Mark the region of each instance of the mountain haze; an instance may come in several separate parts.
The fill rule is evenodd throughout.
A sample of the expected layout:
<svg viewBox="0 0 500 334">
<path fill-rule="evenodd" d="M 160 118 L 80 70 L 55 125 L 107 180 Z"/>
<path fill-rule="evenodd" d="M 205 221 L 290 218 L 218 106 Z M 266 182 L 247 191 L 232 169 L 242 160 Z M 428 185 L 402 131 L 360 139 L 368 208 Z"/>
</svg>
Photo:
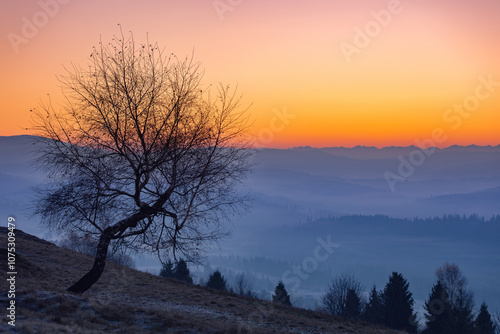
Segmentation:
<svg viewBox="0 0 500 334">
<path fill-rule="evenodd" d="M 497 241 L 499 230 L 498 223 L 483 224 L 474 220 L 440 223 L 426 218 L 433 217 L 475 215 L 489 219 L 500 212 L 500 146 L 456 146 L 424 152 L 425 160 L 391 190 L 384 175 L 388 171 L 397 174 L 402 160 L 409 161 L 411 155 L 422 151 L 415 147 L 397 147 L 379 148 L 358 146 L 353 148 L 324 148 L 262 149 L 254 150 L 253 161 L 255 167 L 245 182 L 254 199 L 249 210 L 228 224 L 233 231 L 232 236 L 208 251 L 208 261 L 213 269 L 220 268 L 227 276 L 246 271 L 249 259 L 259 257 L 266 260 L 254 261 L 256 282 L 254 287 L 260 294 L 269 295 L 278 280 L 287 279 L 286 272 L 312 255 L 319 239 L 329 237 L 339 246 L 327 260 L 318 264 L 318 268 L 295 289 L 290 290 L 292 301 L 309 308 L 318 307 L 320 299 L 332 277 L 344 273 L 354 274 L 361 280 L 367 290 L 374 284 L 382 288 L 391 272 L 397 270 L 407 276 L 419 308 L 427 297 L 433 283 L 435 269 L 447 261 L 457 263 L 463 270 L 476 294 L 477 304 L 485 300 L 492 310 L 500 309 L 500 292 L 496 279 L 500 274 L 500 246 Z M 35 136 L 0 137 L 0 212 L 4 217 L 15 216 L 19 228 L 35 235 L 58 239 L 57 235 L 48 235 L 31 216 L 30 205 L 34 194 L 32 187 L 44 181 L 41 174 L 31 163 L 36 156 Z M 159 262 L 152 257 L 137 257 L 137 268 L 157 274 L 160 268 Z M 241 257 L 238 261 L 228 261 L 228 256 Z M 205 276 L 206 272 L 198 272 L 197 280 Z M 268 265 L 280 261 L 278 266 Z"/>
</svg>

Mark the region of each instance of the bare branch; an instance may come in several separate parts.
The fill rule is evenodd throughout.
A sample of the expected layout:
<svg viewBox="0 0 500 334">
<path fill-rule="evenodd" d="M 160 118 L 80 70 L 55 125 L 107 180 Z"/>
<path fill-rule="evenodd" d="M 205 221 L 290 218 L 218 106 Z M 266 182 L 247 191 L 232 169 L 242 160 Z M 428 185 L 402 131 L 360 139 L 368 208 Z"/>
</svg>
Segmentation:
<svg viewBox="0 0 500 334">
<path fill-rule="evenodd" d="M 192 260 L 199 256 L 203 247 L 227 235 L 222 223 L 243 208 L 247 197 L 237 189 L 249 168 L 248 159 L 250 153 L 244 139 L 249 117 L 240 108 L 241 97 L 228 87 L 219 85 L 215 99 L 211 97 L 209 90 L 202 89 L 200 65 L 191 58 L 180 60 L 174 55 L 166 56 L 156 43 L 136 44 L 132 34 L 125 36 L 122 32 L 107 44 L 101 40 L 91 53 L 88 67 L 73 66 L 60 78 L 66 101 L 58 110 L 50 102 L 35 110 L 33 122 L 35 133 L 44 138 L 38 143 L 41 156 L 38 162 L 49 178 L 48 186 L 40 190 L 36 213 L 41 216 L 43 223 L 54 229 L 77 229 L 85 233 L 99 233 L 101 237 L 98 249 L 108 248 L 111 239 L 133 249 L 148 250 L 163 256 L 180 251 L 187 259 Z"/>
</svg>

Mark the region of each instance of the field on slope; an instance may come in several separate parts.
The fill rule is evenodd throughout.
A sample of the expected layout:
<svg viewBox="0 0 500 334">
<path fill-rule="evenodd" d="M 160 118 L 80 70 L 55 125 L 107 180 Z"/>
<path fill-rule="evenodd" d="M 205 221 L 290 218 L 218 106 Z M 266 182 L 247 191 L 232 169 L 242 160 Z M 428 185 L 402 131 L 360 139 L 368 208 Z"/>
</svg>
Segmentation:
<svg viewBox="0 0 500 334">
<path fill-rule="evenodd" d="M 368 333 L 399 333 L 367 324 L 344 321 L 325 314 L 301 309 L 274 305 L 270 302 L 246 298 L 152 275 L 112 263 L 108 263 L 100 280 L 88 291 L 81 296 L 68 293 L 65 289 L 84 274 L 92 264 L 92 257 L 62 248 L 16 229 L 16 324 L 15 328 L 8 326 L 5 319 L 0 326 L 0 331 L 11 331 L 15 333 L 106 333 L 114 331 L 122 333 Z M 7 228 L 0 228 L 0 252 L 3 259 L 7 258 Z M 7 291 L 6 280 L 6 261 L 2 261 L 1 281 L 3 291 Z M 2 307 L 6 307 L 9 301 L 5 292 L 0 298 Z"/>
</svg>

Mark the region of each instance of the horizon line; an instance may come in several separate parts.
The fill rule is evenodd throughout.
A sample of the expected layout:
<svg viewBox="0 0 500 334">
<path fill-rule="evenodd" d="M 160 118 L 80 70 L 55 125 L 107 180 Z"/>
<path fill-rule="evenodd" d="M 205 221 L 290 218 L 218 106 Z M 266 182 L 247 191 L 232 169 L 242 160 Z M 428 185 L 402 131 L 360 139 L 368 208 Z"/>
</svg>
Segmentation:
<svg viewBox="0 0 500 334">
<path fill-rule="evenodd" d="M 426 147 L 420 147 L 415 145 L 403 146 L 399 145 L 383 146 L 380 147 L 372 145 L 365 145 L 360 144 L 352 146 L 327 146 L 319 147 L 307 145 L 296 146 L 290 147 L 252 147 L 249 149 L 262 150 L 266 149 L 273 150 L 283 150 L 306 149 L 358 149 L 362 148 L 367 149 L 379 149 L 377 150 L 386 149 L 421 149 L 419 150 L 436 149 L 443 150 L 451 148 L 466 148 L 470 147 L 485 148 L 500 148 L 500 144 L 494 145 L 489 144 L 485 145 L 470 144 L 466 145 L 455 144 L 445 147 L 432 146 Z M 20 134 L 18 135 L 0 135 L 0 138 L 30 137 L 40 137 L 40 136 L 28 134 Z"/>
</svg>

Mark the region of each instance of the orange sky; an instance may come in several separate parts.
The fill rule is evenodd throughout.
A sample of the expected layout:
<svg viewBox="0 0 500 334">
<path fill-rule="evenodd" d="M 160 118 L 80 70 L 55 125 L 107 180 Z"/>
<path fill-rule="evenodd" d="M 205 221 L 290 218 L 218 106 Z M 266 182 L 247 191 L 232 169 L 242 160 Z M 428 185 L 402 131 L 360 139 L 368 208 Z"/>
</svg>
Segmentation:
<svg viewBox="0 0 500 334">
<path fill-rule="evenodd" d="M 311 146 L 367 146 L 412 145 L 415 141 L 431 138 L 434 129 L 442 129 L 447 139 L 437 144 L 444 147 L 456 144 L 500 145 L 500 86 L 494 84 L 500 82 L 500 45 L 498 38 L 500 31 L 500 2 L 496 0 L 385 0 L 332 1 L 328 0 L 299 1 L 271 0 L 150 0 L 141 2 L 129 0 L 41 0 L 37 1 L 4 1 L 0 4 L 1 58 L 0 110 L 1 114 L 0 135 L 29 134 L 29 111 L 49 94 L 56 100 L 60 90 L 55 75 L 64 73 L 64 67 L 72 63 L 83 64 L 101 34 L 104 41 L 118 33 L 118 22 L 125 31 L 132 30 L 138 42 L 143 41 L 146 34 L 179 56 L 189 55 L 195 49 L 195 59 L 203 63 L 206 84 L 221 82 L 238 86 L 246 104 L 254 103 L 250 110 L 255 121 L 252 131 L 256 138 L 256 146 L 276 147 Z M 455 104 L 471 103 L 471 110 L 460 114 L 453 110 Z M 359 36 L 358 32 L 367 30 L 371 36 Z M 493 84 L 483 86 L 489 77 Z"/>
</svg>

